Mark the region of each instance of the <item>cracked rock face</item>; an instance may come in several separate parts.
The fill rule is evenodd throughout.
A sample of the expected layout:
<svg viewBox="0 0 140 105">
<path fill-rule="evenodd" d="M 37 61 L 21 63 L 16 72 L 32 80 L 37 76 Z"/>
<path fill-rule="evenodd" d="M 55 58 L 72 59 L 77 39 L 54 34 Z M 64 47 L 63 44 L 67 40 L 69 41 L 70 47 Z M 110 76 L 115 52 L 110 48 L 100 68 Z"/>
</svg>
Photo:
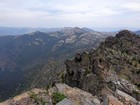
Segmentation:
<svg viewBox="0 0 140 105">
<path fill-rule="evenodd" d="M 116 89 L 118 89 L 122 91 L 131 96 L 136 98 L 136 100 L 140 100 L 140 72 L 140 44 L 140 37 L 129 31 L 125 30 L 120 32 L 115 36 L 117 37 L 109 37 L 102 43 L 100 45 L 97 49 L 88 53 L 83 52 L 75 55 L 75 59 L 71 60 L 66 60 L 66 67 L 67 71 L 65 76 L 65 80 L 67 84 L 71 86 L 80 88 L 93 94 L 94 95 L 98 95 L 98 96 L 102 95 L 102 90 L 106 87 L 115 94 Z M 108 94 L 107 91 L 106 94 Z"/>
</svg>

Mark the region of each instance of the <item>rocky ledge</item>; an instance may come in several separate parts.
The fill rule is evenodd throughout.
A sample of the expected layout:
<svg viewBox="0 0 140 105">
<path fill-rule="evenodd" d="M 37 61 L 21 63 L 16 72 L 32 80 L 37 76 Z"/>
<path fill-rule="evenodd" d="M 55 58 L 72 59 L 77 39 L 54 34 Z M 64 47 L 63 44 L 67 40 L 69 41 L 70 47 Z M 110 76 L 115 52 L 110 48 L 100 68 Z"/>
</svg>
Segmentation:
<svg viewBox="0 0 140 105">
<path fill-rule="evenodd" d="M 105 95 L 102 101 L 99 98 L 98 100 L 98 96 L 94 96 L 91 94 L 75 87 L 73 88 L 65 84 L 59 83 L 55 84 L 52 88 L 50 88 L 47 90 L 37 89 L 33 89 L 30 91 L 23 93 L 22 94 L 12 98 L 2 103 L 0 103 L 0 105 L 124 105 L 138 105 L 140 104 L 136 99 L 125 93 L 119 90 L 116 90 L 115 92 L 115 96 L 111 94 Z M 108 92 L 110 91 L 106 91 L 104 92 Z"/>
</svg>

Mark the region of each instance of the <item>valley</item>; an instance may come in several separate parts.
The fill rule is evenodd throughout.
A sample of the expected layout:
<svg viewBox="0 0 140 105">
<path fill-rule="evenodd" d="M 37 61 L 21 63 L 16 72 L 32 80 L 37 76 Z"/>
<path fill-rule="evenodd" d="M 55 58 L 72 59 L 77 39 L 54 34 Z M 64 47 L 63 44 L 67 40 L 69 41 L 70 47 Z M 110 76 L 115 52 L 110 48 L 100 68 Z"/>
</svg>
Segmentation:
<svg viewBox="0 0 140 105">
<path fill-rule="evenodd" d="M 22 35 L 14 36 L 0 36 L 0 82 L 1 80 L 0 89 L 0 99 L 5 99 L 21 92 L 36 87 L 47 87 L 53 79 L 49 80 L 51 81 L 46 80 L 53 75 L 54 75 L 57 70 L 59 76 L 60 70 L 64 71 L 65 67 L 63 63 L 60 62 L 62 62 L 67 58 L 72 58 L 75 54 L 76 52 L 87 51 L 91 49 L 96 48 L 99 46 L 100 42 L 104 41 L 106 37 L 115 35 L 115 33 L 103 33 L 91 30 L 86 28 L 81 28 L 75 27 L 73 28 L 64 28 L 59 31 L 46 33 L 38 31 L 31 33 Z M 48 82 L 45 86 L 43 86 L 44 82 Z M 40 83 L 39 79 L 43 82 L 41 86 Z M 53 72 L 51 74 L 51 76 L 49 72 Z M 46 75 L 44 75 L 44 72 L 45 72 Z M 42 77 L 43 74 L 44 76 Z"/>
</svg>

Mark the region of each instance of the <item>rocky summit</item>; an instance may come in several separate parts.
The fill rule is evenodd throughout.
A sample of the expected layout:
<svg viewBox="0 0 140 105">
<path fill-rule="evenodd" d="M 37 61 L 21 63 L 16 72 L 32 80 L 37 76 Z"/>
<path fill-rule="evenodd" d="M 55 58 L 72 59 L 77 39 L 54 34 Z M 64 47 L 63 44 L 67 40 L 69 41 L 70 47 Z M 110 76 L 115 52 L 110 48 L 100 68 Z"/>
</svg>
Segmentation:
<svg viewBox="0 0 140 105">
<path fill-rule="evenodd" d="M 140 101 L 140 49 L 140 37 L 131 32 L 127 30 L 123 30 L 116 35 L 116 37 L 109 37 L 102 43 L 100 45 L 96 50 L 92 50 L 89 52 L 76 53 L 74 60 L 66 60 L 65 65 L 66 63 L 66 70 L 67 70 L 65 78 L 65 82 L 69 85 L 73 87 L 77 87 L 90 93 L 95 96 L 96 95 L 101 100 L 105 99 L 104 98 L 103 96 L 107 96 L 109 99 L 108 95 L 109 95 L 117 97 L 124 105 L 127 99 L 132 105 L 131 101 L 132 102 L 136 102 L 136 100 Z M 117 104 L 112 104 L 115 105 L 119 105 Z"/>
<path fill-rule="evenodd" d="M 61 78 L 61 81 L 55 82 L 45 89 L 44 88 L 40 89 L 33 89 L 27 92 L 25 92 L 19 95 L 9 99 L 2 103 L 0 105 L 140 105 L 140 37 L 137 35 L 127 30 L 124 30 L 117 33 L 115 37 L 112 36 L 107 38 L 104 42 L 101 43 L 97 49 L 92 49 L 88 52 L 85 51 L 81 53 L 76 53 L 74 58 L 70 60 L 70 59 L 65 61 L 66 71 L 63 71 L 61 75 L 58 79 Z M 45 80 L 43 83 L 45 84 Z"/>
</svg>

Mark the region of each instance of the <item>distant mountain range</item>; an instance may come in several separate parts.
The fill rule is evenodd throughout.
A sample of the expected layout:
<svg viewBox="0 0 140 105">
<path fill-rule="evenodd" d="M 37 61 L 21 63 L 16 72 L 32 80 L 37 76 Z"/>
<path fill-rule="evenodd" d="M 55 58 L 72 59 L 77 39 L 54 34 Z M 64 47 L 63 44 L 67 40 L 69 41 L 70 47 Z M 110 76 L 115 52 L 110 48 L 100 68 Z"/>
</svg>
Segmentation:
<svg viewBox="0 0 140 105">
<path fill-rule="evenodd" d="M 0 84 L 0 99 L 5 99 L 11 96 L 16 93 L 18 93 L 25 90 L 36 87 L 44 87 L 47 85 L 42 82 L 38 81 L 41 80 L 47 82 L 45 81 L 52 82 L 50 81 L 55 78 L 51 78 L 53 73 L 61 70 L 58 68 L 63 68 L 63 66 L 59 67 L 57 66 L 62 63 L 59 63 L 60 59 L 61 61 L 67 58 L 71 58 L 76 52 L 82 51 L 86 51 L 89 49 L 95 48 L 99 46 L 100 42 L 104 41 L 106 37 L 115 35 L 115 33 L 105 33 L 93 31 L 89 29 L 85 28 L 80 28 L 76 27 L 74 28 L 70 28 L 66 27 L 68 28 L 64 28 L 59 31 L 52 32 L 46 33 L 38 31 L 32 32 L 27 34 L 12 36 L 0 36 Z M 56 63 L 52 62 L 54 61 L 58 63 Z M 38 75 L 42 75 L 40 76 L 38 78 Z M 53 68 L 50 66 L 53 65 Z M 49 80 L 49 78 L 53 79 Z M 60 69 L 62 70 L 66 69 L 64 68 L 65 69 Z"/>
<path fill-rule="evenodd" d="M 140 35 L 140 30 L 136 31 L 135 32 L 135 33 Z"/>
<path fill-rule="evenodd" d="M 0 27 L 0 36 L 9 35 L 15 35 L 13 36 L 17 35 L 21 35 L 31 33 L 36 31 L 45 32 L 43 33 L 54 32 L 68 29 L 72 29 L 72 27 L 57 28 L 37 28 L 23 27 L 18 28 L 20 27 Z M 80 28 L 86 31 L 91 32 L 96 31 L 89 28 L 83 27 L 84 28 Z M 138 30 L 133 32 L 136 32 L 134 33 L 140 34 L 140 31 Z M 117 28 L 116 31 L 112 30 L 114 31 L 105 31 L 107 32 L 117 32 L 118 30 Z"/>
<path fill-rule="evenodd" d="M 58 31 L 61 29 L 59 28 L 30 28 L 26 27 L 20 28 L 13 27 L 15 28 L 11 27 L 0 27 L 0 36 L 7 35 L 21 35 L 29 33 L 36 31 L 47 32 L 51 32 Z"/>
</svg>

